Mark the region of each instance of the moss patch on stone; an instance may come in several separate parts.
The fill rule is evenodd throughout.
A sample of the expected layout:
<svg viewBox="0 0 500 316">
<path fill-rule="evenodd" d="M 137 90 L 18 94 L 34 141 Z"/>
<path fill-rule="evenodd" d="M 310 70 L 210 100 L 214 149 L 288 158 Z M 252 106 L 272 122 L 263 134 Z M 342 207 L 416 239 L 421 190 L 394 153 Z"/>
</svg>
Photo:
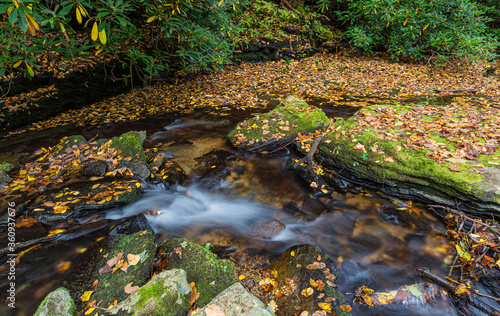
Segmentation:
<svg viewBox="0 0 500 316">
<path fill-rule="evenodd" d="M 204 306 L 220 293 L 237 281 L 234 263 L 225 259 L 217 259 L 216 255 L 199 245 L 192 243 L 183 238 L 180 239 L 169 239 L 158 248 L 160 254 L 172 253 L 167 265 L 166 269 L 172 269 L 176 268 L 185 270 L 187 274 L 188 283 L 194 282 L 197 290 L 200 294 L 197 302 L 197 306 Z"/>
<path fill-rule="evenodd" d="M 232 144 L 236 147 L 251 151 L 262 152 L 277 148 L 291 142 L 300 133 L 305 134 L 314 132 L 317 130 L 323 130 L 329 126 L 331 122 L 326 116 L 324 112 L 320 109 L 309 105 L 305 102 L 295 97 L 291 96 L 284 101 L 282 106 L 277 107 L 268 113 L 251 118 L 238 124 L 236 128 L 229 133 L 228 137 Z"/>
<path fill-rule="evenodd" d="M 128 295 L 124 290 L 127 285 L 131 283 L 131 286 L 141 286 L 145 284 L 152 272 L 154 256 L 156 251 L 156 245 L 154 236 L 148 230 L 130 235 L 118 234 L 109 237 L 105 251 L 101 253 L 102 257 L 96 266 L 96 271 L 90 283 L 91 285 L 96 279 L 99 280 L 94 293 L 91 295 L 90 300 L 97 300 L 97 302 L 102 302 L 100 306 L 106 308 L 112 304 L 114 300 L 120 301 L 126 298 Z M 117 269 L 113 274 L 111 271 L 99 273 L 99 270 L 107 265 L 107 262 L 120 253 L 122 253 L 123 263 L 127 262 L 127 270 Z M 128 264 L 127 254 L 137 255 L 140 256 L 140 260 L 137 264 L 133 265 Z M 115 269 L 118 265 L 114 265 L 111 269 Z"/>
<path fill-rule="evenodd" d="M 0 182 L 8 182 L 12 179 L 11 178 L 8 174 L 13 168 L 14 167 L 12 164 L 5 162 L 0 162 Z"/>
<path fill-rule="evenodd" d="M 33 316 L 50 316 L 54 315 L 61 316 L 73 316 L 76 312 L 76 307 L 73 300 L 70 295 L 69 291 L 65 287 L 61 287 L 49 293 L 42 302 Z"/>
<path fill-rule="evenodd" d="M 192 290 L 187 281 L 186 271 L 179 269 L 175 269 L 162 272 L 154 276 L 150 281 L 135 292 L 131 294 L 128 298 L 121 302 L 108 313 L 110 315 L 157 316 L 185 316 L 190 307 L 189 301 Z"/>
<path fill-rule="evenodd" d="M 380 114 L 380 107 L 386 107 L 395 111 L 390 115 L 397 116 L 412 110 L 411 106 L 389 105 L 366 106 L 354 116 L 346 121 L 339 120 L 336 125 L 336 131 L 329 134 L 319 146 L 319 158 L 325 166 L 338 170 L 343 170 L 348 174 L 357 178 L 383 184 L 389 190 L 394 187 L 401 186 L 417 188 L 418 194 L 439 203 L 449 204 L 456 198 L 465 201 L 475 198 L 474 207 L 480 210 L 495 210 L 500 211 L 500 193 L 497 188 L 500 184 L 500 180 L 493 178 L 491 169 L 495 169 L 495 161 L 500 158 L 500 154 L 497 150 L 493 155 L 480 154 L 475 160 L 449 158 L 441 161 L 427 157 L 434 152 L 426 148 L 419 149 L 405 148 L 408 138 L 416 134 L 397 127 L 405 123 L 404 119 L 394 121 L 394 125 L 384 126 L 370 126 L 359 124 L 360 118 L 372 115 L 377 109 Z M 428 132 L 422 135 L 425 141 L 437 144 L 452 154 L 456 151 L 455 144 L 438 133 Z M 450 165 L 457 165 L 461 172 L 452 171 Z M 431 122 L 433 118 L 422 115 L 422 119 Z M 381 130 L 385 133 L 381 138 Z"/>
<path fill-rule="evenodd" d="M 72 135 L 74 136 L 65 137 L 61 140 L 59 144 L 53 149 L 54 155 L 56 157 L 59 155 L 64 153 L 66 149 L 67 149 L 75 145 L 77 146 L 87 141 L 86 140 L 82 135 Z"/>
<path fill-rule="evenodd" d="M 131 157 L 136 158 L 142 161 L 142 162 L 146 162 L 146 157 L 142 145 L 146 135 L 145 131 L 138 132 L 136 131 L 131 131 L 116 137 L 112 137 L 112 143 L 110 144 L 110 148 L 114 148 L 121 151 L 123 157 Z"/>
</svg>

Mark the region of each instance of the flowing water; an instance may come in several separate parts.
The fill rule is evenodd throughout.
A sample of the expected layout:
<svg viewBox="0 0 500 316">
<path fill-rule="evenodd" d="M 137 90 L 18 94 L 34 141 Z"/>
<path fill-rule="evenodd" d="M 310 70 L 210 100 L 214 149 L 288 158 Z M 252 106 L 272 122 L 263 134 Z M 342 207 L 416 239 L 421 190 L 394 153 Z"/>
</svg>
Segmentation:
<svg viewBox="0 0 500 316">
<path fill-rule="evenodd" d="M 337 263 L 341 272 L 337 284 L 342 292 L 353 293 L 358 286 L 365 285 L 381 292 L 422 281 L 415 269 L 424 266 L 437 273 L 446 273 L 452 254 L 443 225 L 421 205 L 415 204 L 410 208 L 405 203 L 362 188 L 352 192 L 338 192 L 326 197 L 314 198 L 305 183 L 285 169 L 285 160 L 296 153 L 286 150 L 276 153 L 271 157 L 261 157 L 235 151 L 224 137 L 244 115 L 217 117 L 199 114 L 191 117 L 159 118 L 98 128 L 92 127 L 72 132 L 91 136 L 111 137 L 130 130 L 148 130 L 148 138 L 144 145 L 169 151 L 190 176 L 186 186 L 174 186 L 169 189 L 150 187 L 140 200 L 134 204 L 99 215 L 86 217 L 65 225 L 73 227 L 72 233 L 47 240 L 38 247 L 27 252 L 17 263 L 17 283 L 16 311 L 8 310 L 5 303 L 0 308 L 0 315 L 31 315 L 46 294 L 59 286 L 73 287 L 83 281 L 83 275 L 111 227 L 127 217 L 144 213 L 161 240 L 171 237 L 185 237 L 200 244 L 209 243 L 220 249 L 229 249 L 236 254 L 255 253 L 267 260 L 272 260 L 289 247 L 304 243 L 317 245 Z M 378 307 L 369 310 L 356 308 L 352 312 L 357 315 L 456 315 L 447 304 L 438 307 L 429 305 L 417 307 L 412 306 Z M 0 144 L 4 153 L 0 160 L 18 161 L 28 152 L 37 148 L 37 135 Z M 0 267 L 0 293 L 5 300 L 9 285 L 7 281 L 8 263 Z M 51 131 L 52 138 L 44 141 L 49 145 L 55 145 L 58 138 L 69 134 L 67 127 Z M 36 225 L 22 237 L 28 240 L 37 236 Z M 43 227 L 38 227 L 41 237 L 46 231 Z"/>
</svg>

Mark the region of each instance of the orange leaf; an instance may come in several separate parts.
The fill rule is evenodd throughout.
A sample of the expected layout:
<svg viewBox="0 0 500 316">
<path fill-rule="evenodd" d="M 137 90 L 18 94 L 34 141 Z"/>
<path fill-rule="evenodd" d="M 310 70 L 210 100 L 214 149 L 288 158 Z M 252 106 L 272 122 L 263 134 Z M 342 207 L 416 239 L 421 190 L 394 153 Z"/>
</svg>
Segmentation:
<svg viewBox="0 0 500 316">
<path fill-rule="evenodd" d="M 132 286 L 132 283 L 134 282 L 130 282 L 130 283 L 126 285 L 124 289 L 125 293 L 130 294 L 134 293 L 135 292 L 139 289 L 139 286 Z"/>
</svg>

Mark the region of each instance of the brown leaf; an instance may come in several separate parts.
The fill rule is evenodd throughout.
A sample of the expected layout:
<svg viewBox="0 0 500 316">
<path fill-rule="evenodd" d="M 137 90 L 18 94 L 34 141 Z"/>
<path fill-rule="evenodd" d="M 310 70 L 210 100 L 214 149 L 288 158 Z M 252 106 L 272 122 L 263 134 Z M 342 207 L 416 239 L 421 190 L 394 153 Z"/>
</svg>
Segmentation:
<svg viewBox="0 0 500 316">
<path fill-rule="evenodd" d="M 315 262 L 306 266 L 307 269 L 321 269 L 325 268 L 326 264 L 321 262 Z"/>
<path fill-rule="evenodd" d="M 461 171 L 458 165 L 450 165 L 448 168 L 452 171 L 459 172 Z"/>
<path fill-rule="evenodd" d="M 388 156 L 390 157 L 386 157 L 384 160 L 385 162 L 394 163 L 393 156 Z"/>
<path fill-rule="evenodd" d="M 352 309 L 353 308 L 349 305 L 345 304 L 341 305 L 338 307 L 342 310 L 346 312 L 350 312 Z"/>
<path fill-rule="evenodd" d="M 177 247 L 175 250 L 175 253 L 178 255 L 179 259 L 183 260 L 182 259 L 182 249 L 181 247 Z"/>
<path fill-rule="evenodd" d="M 190 303 L 190 306 L 194 306 L 193 305 L 196 301 L 199 298 L 200 294 L 197 290 L 194 282 L 189 283 L 189 284 L 192 290 L 189 303 Z"/>
<path fill-rule="evenodd" d="M 127 284 L 124 289 L 125 293 L 130 294 L 134 293 L 135 292 L 139 289 L 139 286 L 132 286 L 132 283 L 134 282 L 131 282 Z"/>
<path fill-rule="evenodd" d="M 140 260 L 140 256 L 138 255 L 132 254 L 128 254 L 127 256 L 128 264 L 131 266 L 133 266 L 137 264 Z"/>
<path fill-rule="evenodd" d="M 360 150 L 364 150 L 365 148 L 365 146 L 358 142 L 353 148 L 353 149 Z"/>
</svg>

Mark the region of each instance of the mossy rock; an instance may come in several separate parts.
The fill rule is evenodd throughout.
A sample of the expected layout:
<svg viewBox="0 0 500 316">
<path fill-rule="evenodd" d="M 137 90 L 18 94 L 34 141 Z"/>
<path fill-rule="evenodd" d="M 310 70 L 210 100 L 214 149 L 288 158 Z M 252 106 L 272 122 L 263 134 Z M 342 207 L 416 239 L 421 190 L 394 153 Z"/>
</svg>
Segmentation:
<svg viewBox="0 0 500 316">
<path fill-rule="evenodd" d="M 76 311 L 76 307 L 73 300 L 70 295 L 69 291 L 65 287 L 61 287 L 49 293 L 42 302 L 33 316 L 71 316 L 75 315 Z"/>
<path fill-rule="evenodd" d="M 59 144 L 54 147 L 53 152 L 54 152 L 54 156 L 57 157 L 57 156 L 65 153 L 66 149 L 70 148 L 75 145 L 76 146 L 86 142 L 86 139 L 81 135 L 75 135 L 71 136 L 62 138 Z"/>
<path fill-rule="evenodd" d="M 141 287 L 122 302 L 118 303 L 113 309 L 106 313 L 107 315 L 132 316 L 182 316 L 186 315 L 190 307 L 189 302 L 192 290 L 187 281 L 187 276 L 185 271 L 181 269 L 174 269 L 161 272 L 153 277 L 149 282 Z"/>
<path fill-rule="evenodd" d="M 146 132 L 144 131 L 139 132 L 135 131 L 131 131 L 116 137 L 112 137 L 112 143 L 110 144 L 110 148 L 114 148 L 121 151 L 121 155 L 125 158 L 126 157 L 131 157 L 136 158 L 142 161 L 142 162 L 146 162 L 146 157 L 142 145 L 146 137 Z"/>
<path fill-rule="evenodd" d="M 277 107 L 270 112 L 263 115 L 256 116 L 250 119 L 239 123 L 236 128 L 229 133 L 228 137 L 233 146 L 246 150 L 256 152 L 267 152 L 286 145 L 298 136 L 298 133 L 306 134 L 325 129 L 332 123 L 321 109 L 311 106 L 302 100 L 290 95 L 283 103 L 283 105 Z"/>
<path fill-rule="evenodd" d="M 183 238 L 179 239 L 169 239 L 159 246 L 159 254 L 173 253 L 168 260 L 168 264 L 165 269 L 182 269 L 186 271 L 187 277 L 189 283 L 194 282 L 197 290 L 200 294 L 197 302 L 197 306 L 203 306 L 208 303 L 220 293 L 233 284 L 237 282 L 235 266 L 233 262 L 225 259 L 217 259 L 217 256 L 208 250 L 201 246 L 190 242 Z"/>
<path fill-rule="evenodd" d="M 5 162 L 0 162 L 0 183 L 5 182 L 11 182 L 9 181 L 13 179 L 7 174 L 15 167 L 12 164 Z"/>
<path fill-rule="evenodd" d="M 124 300 L 128 295 L 125 291 L 125 287 L 143 286 L 152 274 L 153 264 L 156 248 L 155 238 L 150 231 L 142 231 L 131 235 L 119 234 L 110 236 L 104 251 L 100 253 L 102 257 L 95 267 L 94 275 L 89 283 L 93 284 L 95 280 L 98 280 L 95 290 L 90 297 L 90 301 L 95 300 L 100 303 L 99 307 L 108 308 L 115 300 L 120 301 Z M 126 269 L 119 268 L 123 264 L 127 264 Z M 93 290 L 91 284 L 87 290 Z M 112 259 L 116 257 L 120 259 Z M 95 315 L 95 312 L 90 314 Z"/>
<path fill-rule="evenodd" d="M 279 315 L 301 315 L 302 312 L 307 311 L 311 316 L 315 311 L 322 310 L 318 304 L 323 303 L 339 315 L 344 316 L 351 315 L 338 307 L 346 303 L 346 298 L 339 292 L 334 284 L 336 277 L 336 268 L 330 258 L 318 247 L 310 245 L 299 245 L 290 248 L 282 254 L 278 260 L 271 265 L 274 277 L 279 290 L 282 295 L 276 297 L 276 301 Z M 297 305 L 300 309 L 296 309 Z"/>
<path fill-rule="evenodd" d="M 337 123 L 337 130 L 329 134 L 319 146 L 319 152 L 316 156 L 324 166 L 337 170 L 345 177 L 355 179 L 384 192 L 407 199 L 418 199 L 427 203 L 442 204 L 455 207 L 458 199 L 470 212 L 500 212 L 500 153 L 497 149 L 491 154 L 480 154 L 473 160 L 457 158 L 450 158 L 440 161 L 426 157 L 433 154 L 435 150 L 406 148 L 409 137 L 417 134 L 401 128 L 405 122 L 397 118 L 411 111 L 421 111 L 421 109 L 410 106 L 390 105 L 378 105 L 364 107 L 353 117 L 344 122 L 341 118 Z M 439 133 L 427 132 L 422 140 L 436 144 L 450 152 L 456 152 L 455 144 Z M 365 123 L 361 127 L 360 122 L 366 117 L 377 115 L 388 115 L 389 111 L 394 119 L 391 125 L 378 128 Z M 428 117 L 423 114 L 421 120 L 443 119 L 439 117 Z M 381 131 L 388 134 L 382 138 Z M 452 170 L 458 166 L 459 172 Z"/>
</svg>

